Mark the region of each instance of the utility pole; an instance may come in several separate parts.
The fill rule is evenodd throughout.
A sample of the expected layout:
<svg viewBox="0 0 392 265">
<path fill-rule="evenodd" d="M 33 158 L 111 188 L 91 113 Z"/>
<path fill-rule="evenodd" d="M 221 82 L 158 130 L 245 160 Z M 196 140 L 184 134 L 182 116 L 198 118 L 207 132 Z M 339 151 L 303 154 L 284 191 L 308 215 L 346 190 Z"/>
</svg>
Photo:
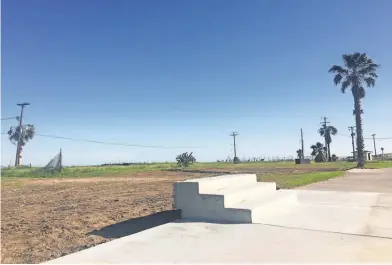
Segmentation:
<svg viewBox="0 0 392 265">
<path fill-rule="evenodd" d="M 384 158 L 384 149 L 385 148 L 381 147 L 382 157 L 382 161 Z"/>
<path fill-rule="evenodd" d="M 374 146 L 374 148 L 375 158 L 377 155 L 376 146 L 375 139 L 375 135 L 377 134 L 372 134 Z"/>
<path fill-rule="evenodd" d="M 323 122 L 321 123 L 324 129 L 324 133 L 325 147 L 328 148 L 327 150 L 328 152 L 327 157 L 328 155 L 328 161 L 330 161 L 330 151 L 328 147 L 327 144 L 327 139 L 326 134 L 327 124 L 331 122 L 327 122 L 327 117 L 323 117 Z"/>
<path fill-rule="evenodd" d="M 19 128 L 18 126 L 19 132 L 17 144 L 16 156 L 15 163 L 15 167 L 19 166 L 20 158 L 20 143 L 22 131 L 22 125 L 23 113 L 24 107 L 30 105 L 30 103 L 24 102 L 26 103 L 22 103 L 16 104 L 21 107 L 21 113 L 19 119 Z"/>
<path fill-rule="evenodd" d="M 60 155 L 59 160 L 60 160 L 59 163 L 60 171 L 61 171 L 63 166 L 62 161 L 62 149 L 60 149 L 59 157 Z"/>
<path fill-rule="evenodd" d="M 302 152 L 301 159 L 304 159 L 304 146 L 303 135 L 303 131 L 301 127 L 301 142 Z"/>
<path fill-rule="evenodd" d="M 349 126 L 348 128 L 351 132 L 352 143 L 353 157 L 354 161 L 356 161 L 355 154 L 355 150 L 354 137 L 355 135 L 354 130 L 355 126 Z"/>
<path fill-rule="evenodd" d="M 233 132 L 229 135 L 233 137 L 234 145 L 234 163 L 238 163 L 237 162 L 238 158 L 237 160 L 236 149 L 236 142 L 235 138 L 238 134 L 237 132 Z"/>
</svg>

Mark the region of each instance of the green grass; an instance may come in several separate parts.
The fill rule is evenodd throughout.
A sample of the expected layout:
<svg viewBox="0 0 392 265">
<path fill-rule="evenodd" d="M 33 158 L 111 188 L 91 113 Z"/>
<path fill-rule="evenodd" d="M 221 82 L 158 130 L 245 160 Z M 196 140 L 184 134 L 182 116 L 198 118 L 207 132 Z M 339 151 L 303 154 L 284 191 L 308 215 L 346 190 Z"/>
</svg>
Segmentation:
<svg viewBox="0 0 392 265">
<path fill-rule="evenodd" d="M 152 164 L 143 164 L 124 166 L 91 166 L 65 167 L 60 173 L 35 173 L 39 168 L 9 168 L 2 169 L 1 174 L 2 178 L 74 178 L 93 177 L 116 176 L 124 176 L 128 174 L 143 172 L 151 172 L 161 170 L 178 169 L 179 167 L 174 163 L 156 163 Z M 347 162 L 313 163 L 309 165 L 296 165 L 292 162 L 283 161 L 277 162 L 268 162 L 257 162 L 236 164 L 226 163 L 197 163 L 190 165 L 187 169 L 199 170 L 215 168 L 218 169 L 234 169 L 250 168 L 254 169 L 261 168 L 288 168 L 300 171 L 309 168 L 330 168 L 332 172 L 339 171 L 343 171 L 355 167 L 357 163 Z M 366 168 L 392 168 L 392 161 L 371 161 L 366 164 Z M 286 175 L 297 176 L 295 172 L 291 174 L 286 173 Z M 302 176 L 305 180 L 309 178 L 309 176 Z M 290 182 L 288 185 L 295 185 Z"/>
<path fill-rule="evenodd" d="M 332 171 L 330 172 L 314 172 L 310 173 L 290 174 L 272 174 L 268 175 L 258 176 L 258 181 L 267 182 L 276 182 L 279 187 L 285 189 L 289 189 L 298 187 L 306 185 L 317 182 L 326 180 L 344 175 L 344 171 Z"/>
<path fill-rule="evenodd" d="M 392 161 L 388 160 L 390 161 L 369 161 L 366 165 L 365 167 L 369 169 L 373 169 L 388 168 L 392 168 Z"/>
<path fill-rule="evenodd" d="M 196 163 L 187 167 L 190 169 L 216 168 L 222 169 L 249 168 L 294 168 L 299 169 L 304 168 L 302 169 L 311 168 L 335 168 L 346 169 L 351 168 L 356 166 L 356 163 L 350 162 L 338 162 L 320 163 L 316 163 L 312 162 L 311 164 L 305 165 L 306 164 L 299 165 L 295 165 L 293 161 L 284 161 L 272 162 L 265 161 L 261 162 L 256 162 L 235 164 L 231 163 L 215 163 L 217 162 L 209 163 Z"/>
<path fill-rule="evenodd" d="M 41 173 L 37 172 L 38 168 L 26 169 L 27 168 L 17 169 L 13 168 L 7 169 L 2 169 L 2 178 L 62 178 L 75 177 L 73 178 L 92 177 L 113 176 L 125 175 L 129 173 L 148 172 L 173 168 L 176 165 L 169 163 L 158 163 L 156 164 L 135 165 L 125 166 L 92 166 L 70 167 L 64 167 L 61 172 L 51 173 Z"/>
</svg>

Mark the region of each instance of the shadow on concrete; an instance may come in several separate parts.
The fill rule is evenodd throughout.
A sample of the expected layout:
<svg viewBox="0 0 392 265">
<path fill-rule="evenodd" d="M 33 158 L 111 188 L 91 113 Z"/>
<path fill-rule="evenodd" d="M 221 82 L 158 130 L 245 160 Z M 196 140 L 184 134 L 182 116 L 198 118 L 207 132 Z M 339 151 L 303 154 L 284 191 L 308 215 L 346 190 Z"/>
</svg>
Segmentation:
<svg viewBox="0 0 392 265">
<path fill-rule="evenodd" d="M 151 215 L 135 218 L 115 224 L 104 227 L 98 230 L 94 230 L 88 233 L 88 235 L 95 235 L 100 236 L 106 238 L 119 238 L 137 233 L 148 229 L 174 221 L 181 218 L 181 210 L 169 210 L 156 213 Z"/>
<path fill-rule="evenodd" d="M 215 221 L 207 219 L 177 219 L 179 220 L 174 220 L 173 223 L 197 223 L 220 224 L 234 224 L 232 225 L 241 224 L 252 224 L 248 222 L 238 222 L 220 221 Z"/>
</svg>

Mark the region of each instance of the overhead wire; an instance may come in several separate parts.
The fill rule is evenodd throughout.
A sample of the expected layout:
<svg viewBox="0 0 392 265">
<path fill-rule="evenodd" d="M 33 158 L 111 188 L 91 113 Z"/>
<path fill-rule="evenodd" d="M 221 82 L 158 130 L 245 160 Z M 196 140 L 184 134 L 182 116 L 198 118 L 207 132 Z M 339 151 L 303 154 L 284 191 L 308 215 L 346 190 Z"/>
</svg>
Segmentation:
<svg viewBox="0 0 392 265">
<path fill-rule="evenodd" d="M 59 139 L 66 140 L 82 142 L 86 142 L 100 144 L 112 145 L 123 146 L 135 147 L 152 148 L 173 149 L 184 149 L 188 148 L 191 149 L 197 149 L 202 148 L 204 147 L 176 146 L 170 146 L 150 145 L 143 145 L 124 143 L 109 142 L 93 140 L 81 139 L 53 135 L 43 134 L 36 133 L 35 136 L 36 136 Z M 6 133 L 0 133 L 3 134 L 8 134 Z"/>
<path fill-rule="evenodd" d="M 383 140 L 392 139 L 392 137 L 375 137 L 375 140 Z M 347 137 L 351 137 L 351 136 L 338 133 L 337 135 L 340 136 Z M 368 140 L 373 140 L 373 138 L 364 137 L 363 139 Z"/>
<path fill-rule="evenodd" d="M 16 119 L 17 121 L 18 117 L 8 117 L 6 118 L 1 118 L 2 122 L 3 120 L 7 120 Z"/>
</svg>

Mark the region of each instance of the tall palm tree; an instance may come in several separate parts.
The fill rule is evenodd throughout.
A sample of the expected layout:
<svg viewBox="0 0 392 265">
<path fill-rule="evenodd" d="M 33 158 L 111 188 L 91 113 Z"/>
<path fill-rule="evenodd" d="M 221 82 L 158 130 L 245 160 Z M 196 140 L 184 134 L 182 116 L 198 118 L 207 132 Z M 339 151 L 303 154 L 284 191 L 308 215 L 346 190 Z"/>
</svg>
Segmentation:
<svg viewBox="0 0 392 265">
<path fill-rule="evenodd" d="M 327 148 L 323 146 L 323 144 L 319 142 L 315 143 L 317 144 L 311 146 L 312 151 L 311 155 L 314 156 L 315 156 L 315 162 L 325 162 L 326 160 L 326 156 Z"/>
<path fill-rule="evenodd" d="M 357 167 L 363 168 L 365 164 L 364 153 L 364 144 L 362 122 L 362 115 L 363 111 L 361 107 L 361 101 L 365 96 L 365 87 L 374 87 L 376 79 L 378 76 L 376 72 L 380 65 L 374 63 L 372 59 L 368 57 L 366 53 L 362 53 L 356 52 L 356 53 L 343 55 L 344 66 L 333 65 L 329 70 L 329 72 L 334 74 L 334 81 L 335 85 L 341 84 L 341 91 L 345 94 L 346 89 L 350 87 L 354 98 L 354 111 L 356 126 L 358 157 L 358 163 Z"/>
<path fill-rule="evenodd" d="M 22 129 L 23 130 L 19 130 L 19 126 L 12 126 L 7 133 L 9 139 L 13 144 L 17 144 L 17 143 L 19 139 L 19 132 L 21 131 L 20 144 L 20 153 L 19 151 L 20 157 L 16 159 L 18 159 L 18 163 L 16 164 L 20 165 L 20 160 L 23 147 L 24 145 L 25 147 L 26 143 L 33 139 L 33 138 L 35 134 L 35 129 L 34 125 L 29 124 L 25 125 L 22 125 Z"/>
<path fill-rule="evenodd" d="M 326 146 L 327 148 L 328 161 L 331 161 L 331 156 L 330 145 L 332 141 L 332 135 L 336 135 L 338 131 L 334 126 L 328 126 L 324 124 L 323 124 L 321 128 L 317 131 L 319 132 L 320 136 L 324 137 Z"/>
</svg>

